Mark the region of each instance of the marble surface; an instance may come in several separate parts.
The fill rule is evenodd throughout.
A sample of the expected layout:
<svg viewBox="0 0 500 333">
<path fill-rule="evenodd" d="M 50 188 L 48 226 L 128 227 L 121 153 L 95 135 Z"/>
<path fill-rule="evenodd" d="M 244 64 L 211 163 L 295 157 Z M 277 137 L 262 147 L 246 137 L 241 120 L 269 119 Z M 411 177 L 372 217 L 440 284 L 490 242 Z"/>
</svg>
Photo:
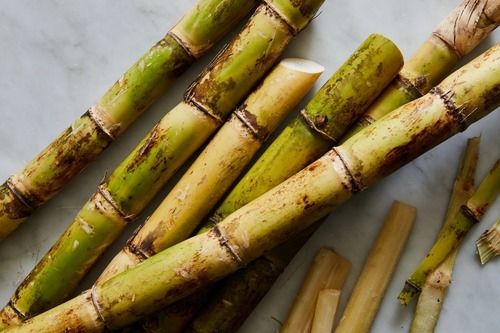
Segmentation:
<svg viewBox="0 0 500 333">
<path fill-rule="evenodd" d="M 126 68 L 166 32 L 194 1 L 130 0 L 46 1 L 0 0 L 0 179 L 4 179 L 19 169 L 100 96 Z M 345 287 L 340 308 L 342 310 L 391 203 L 396 198 L 418 207 L 418 218 L 374 323 L 372 333 L 407 332 L 413 308 L 401 308 L 395 299 L 405 279 L 433 242 L 441 224 L 459 157 L 467 137 L 482 135 L 481 158 L 478 177 L 482 177 L 500 154 L 500 114 L 498 110 L 477 124 L 422 156 L 373 188 L 357 196 L 335 211 L 296 257 L 239 332 L 276 332 L 315 252 L 322 245 L 330 246 L 353 262 L 353 269 Z M 313 24 L 287 49 L 286 56 L 305 57 L 321 63 L 327 69 L 315 90 L 325 81 L 369 33 L 379 32 L 393 39 L 408 58 L 434 27 L 460 1 L 456 0 L 328 0 Z M 7 240 L 0 244 L 0 303 L 5 303 L 17 285 L 55 241 L 106 173 L 114 168 L 156 121 L 180 99 L 183 91 L 214 54 L 215 50 L 185 74 L 172 89 L 141 118 L 97 161 L 88 168 L 47 205 L 42 208 Z M 468 235 L 458 256 L 452 285 L 446 299 L 437 331 L 441 333 L 498 332 L 500 318 L 498 314 L 500 259 L 482 268 L 475 257 L 474 242 L 482 231 L 500 216 L 500 199 L 484 218 L 484 222 Z M 136 224 L 133 224 L 83 283 L 82 288 L 87 288 L 110 258 L 124 242 Z M 500 39 L 500 34 L 496 32 L 472 54 L 478 54 Z M 150 206 L 142 218 L 152 211 L 168 188 Z"/>
</svg>

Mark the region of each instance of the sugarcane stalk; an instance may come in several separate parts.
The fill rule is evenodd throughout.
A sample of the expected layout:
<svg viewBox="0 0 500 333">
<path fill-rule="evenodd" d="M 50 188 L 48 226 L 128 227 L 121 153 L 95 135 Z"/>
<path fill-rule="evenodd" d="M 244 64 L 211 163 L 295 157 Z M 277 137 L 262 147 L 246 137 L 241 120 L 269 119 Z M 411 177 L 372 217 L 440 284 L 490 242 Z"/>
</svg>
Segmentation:
<svg viewBox="0 0 500 333">
<path fill-rule="evenodd" d="M 200 232 L 208 230 L 214 222 L 219 221 L 237 209 L 286 179 L 326 152 L 334 143 L 397 74 L 403 62 L 401 53 L 391 41 L 381 35 L 371 34 L 350 57 L 331 77 L 307 105 L 302 113 L 283 131 L 239 182 L 204 225 Z M 246 272 L 239 275 L 244 278 L 239 282 L 236 276 L 213 297 L 222 302 L 225 298 L 218 295 L 237 295 L 232 298 L 233 311 L 220 312 L 227 307 L 214 301 L 207 306 L 206 315 L 202 315 L 197 330 L 208 331 L 216 326 L 222 333 L 235 331 L 270 287 L 271 283 L 254 284 L 255 288 L 247 286 L 248 277 L 254 278 L 262 274 L 263 281 L 268 281 L 272 271 L 274 281 L 307 238 L 303 237 L 301 242 L 294 241 L 262 259 L 256 264 L 246 268 Z M 160 322 L 169 322 L 167 313 L 158 315 L 164 318 L 150 318 L 150 327 L 160 327 Z M 195 311 L 186 309 L 186 322 Z M 161 329 L 148 331 L 161 333 Z M 163 330 L 170 330 L 170 326 L 166 325 Z"/>
<path fill-rule="evenodd" d="M 424 42 L 410 59 L 406 62 L 398 76 L 386 89 L 346 135 L 344 139 L 348 138 L 397 108 L 425 94 L 449 74 L 458 61 L 470 52 L 497 27 L 500 21 L 500 0 L 465 0 L 456 8 L 441 22 L 428 39 Z"/>
<path fill-rule="evenodd" d="M 397 264 L 405 244 L 408 238 L 416 217 L 416 208 L 396 200 L 392 205 L 388 216 L 366 261 L 335 332 L 335 333 L 350 332 L 362 333 L 369 332 L 374 319 Z"/>
<path fill-rule="evenodd" d="M 335 316 L 338 306 L 340 299 L 340 295 L 341 291 L 336 289 L 324 289 L 319 292 L 313 320 L 310 333 L 330 333 L 333 331 Z"/>
<path fill-rule="evenodd" d="M 305 278 L 281 329 L 280 332 L 284 333 L 301 332 L 310 332 L 312 325 L 319 292 L 324 289 L 341 289 L 351 269 L 351 263 L 331 250 L 322 248 L 317 254 Z"/>
<path fill-rule="evenodd" d="M 500 104 L 500 43 L 489 50 L 450 76 L 428 94 L 417 100 L 407 104 L 351 138 L 281 184 L 236 211 L 215 226 L 208 232 L 192 237 L 165 250 L 134 267 L 115 276 L 102 284 L 63 304 L 27 321 L 20 326 L 8 328 L 5 332 L 53 332 L 68 331 L 103 332 L 105 328 L 114 329 L 123 327 L 216 281 L 239 269 L 292 236 L 301 232 L 359 191 L 374 184 L 410 161 L 488 114 Z"/>
<path fill-rule="evenodd" d="M 98 283 L 142 261 L 160 251 L 189 237 L 201 221 L 212 209 L 250 161 L 261 146 L 292 108 L 305 96 L 324 69 L 316 63 L 302 59 L 293 58 L 283 60 L 262 83 L 260 87 L 251 94 L 211 141 L 158 207 L 111 262 L 101 275 Z"/>
<path fill-rule="evenodd" d="M 121 134 L 152 104 L 159 98 L 172 83 L 179 76 L 194 62 L 202 56 L 256 6 L 258 0 L 198 0 L 195 6 L 154 46 L 137 61 L 85 114 L 75 121 L 22 170 L 9 178 L 0 188 L 0 240 L 6 237 L 36 209 L 54 196 L 66 184 L 91 162 Z"/>
<path fill-rule="evenodd" d="M 496 256 L 500 255 L 500 220 L 498 220 L 490 229 L 485 231 L 478 240 L 476 244 L 481 264 L 486 264 L 490 260 Z"/>
<path fill-rule="evenodd" d="M 9 302 L 9 307 L 14 308 L 19 317 L 26 318 L 55 305 L 67 298 L 97 259 L 118 236 L 125 226 L 138 215 L 175 172 L 213 133 L 251 90 L 262 76 L 269 70 L 296 33 L 305 27 L 303 21 L 290 25 L 283 19 L 287 13 L 277 12 L 271 5 L 274 1 L 260 5 L 248 23 L 234 41 L 225 48 L 200 76 L 188 90 L 183 101 L 166 115 L 99 187 L 58 241 L 24 281 Z M 299 3 L 311 5 L 306 13 L 310 21 L 322 1 L 311 0 Z M 4 319 L 8 324 L 12 320 Z"/>
<path fill-rule="evenodd" d="M 424 283 L 428 275 L 432 273 L 446 258 L 449 254 L 457 248 L 467 233 L 475 224 L 479 223 L 486 212 L 490 204 L 494 202 L 500 191 L 500 159 L 496 163 L 474 193 L 460 209 L 455 215 L 450 223 L 446 224 L 440 233 L 437 240 L 424 259 L 421 261 L 416 269 L 406 281 L 405 285 L 398 298 L 403 305 L 407 305 L 414 297 L 419 294 Z"/>
<path fill-rule="evenodd" d="M 419 296 L 415 312 L 410 331 L 412 333 L 434 332 L 434 329 L 437 323 L 447 289 L 451 281 L 453 267 L 456 256 L 456 248 L 427 278 L 425 283 Z M 459 212 L 461 206 L 472 196 L 474 190 L 475 174 L 478 160 L 480 137 L 475 137 L 468 140 L 463 159 L 460 166 L 454 183 L 452 192 L 445 218 L 444 227 L 453 221 L 454 216 Z"/>
</svg>

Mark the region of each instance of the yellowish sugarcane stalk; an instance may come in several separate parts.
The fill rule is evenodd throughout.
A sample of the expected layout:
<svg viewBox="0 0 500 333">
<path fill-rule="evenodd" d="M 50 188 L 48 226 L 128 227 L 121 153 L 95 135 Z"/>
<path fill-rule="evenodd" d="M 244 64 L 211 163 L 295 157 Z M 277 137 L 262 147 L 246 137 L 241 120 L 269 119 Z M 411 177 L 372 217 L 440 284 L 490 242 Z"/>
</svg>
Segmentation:
<svg viewBox="0 0 500 333">
<path fill-rule="evenodd" d="M 255 87 L 263 76 L 267 74 L 294 36 L 301 31 L 314 16 L 324 0 L 305 0 L 301 1 L 279 0 L 269 0 L 260 5 L 241 32 L 215 59 L 189 88 L 182 101 L 162 118 L 158 123 L 98 188 L 56 243 L 42 259 L 18 288 L 7 306 L 0 314 L 0 325 L 9 325 L 25 319 L 54 306 L 68 298 L 91 267 L 104 252 L 117 238 L 127 225 L 139 215 L 158 192 L 193 153 L 204 144 Z"/>
<path fill-rule="evenodd" d="M 411 333 L 432 333 L 437 323 L 447 289 L 451 282 L 453 267 L 457 252 L 455 249 L 427 278 L 418 300 L 411 328 Z M 456 178 L 444 222 L 445 226 L 451 224 L 454 217 L 459 211 L 461 206 L 472 196 L 474 190 L 475 174 L 478 160 L 480 137 L 475 137 L 468 140 L 467 147 Z"/>
<path fill-rule="evenodd" d="M 351 263 L 331 250 L 326 248 L 321 248 L 318 252 L 313 261 L 285 321 L 280 331 L 281 333 L 310 332 L 317 302 L 319 292 L 324 289 L 341 289 L 351 269 Z"/>
<path fill-rule="evenodd" d="M 157 253 L 189 237 L 237 178 L 267 138 L 275 129 L 292 108 L 305 96 L 324 69 L 316 63 L 302 59 L 293 58 L 284 60 L 276 67 L 255 92 L 251 94 L 228 122 L 219 131 L 158 207 L 127 243 L 126 247 L 119 252 L 100 276 L 98 284 Z"/>
<path fill-rule="evenodd" d="M 395 201 L 392 206 L 387 219 L 383 226 L 360 275 L 348 302 L 345 310 L 334 333 L 364 333 L 369 331 L 401 254 L 414 222 L 416 215 L 416 208 L 403 203 Z"/>
<path fill-rule="evenodd" d="M 152 104 L 158 99 L 173 82 L 179 76 L 194 62 L 202 56 L 256 6 L 258 0 L 198 0 L 195 6 L 171 29 L 167 35 L 154 46 L 134 64 L 123 75 L 85 114 L 75 121 L 22 170 L 9 178 L 0 188 L 0 241 L 7 236 L 39 207 L 53 197 L 74 177 L 94 160 Z"/>
<path fill-rule="evenodd" d="M 337 289 L 324 289 L 319 292 L 314 314 L 313 320 L 310 333 L 331 333 L 333 330 L 335 319 L 335 315 L 339 304 L 341 291 Z"/>
<path fill-rule="evenodd" d="M 402 105 L 428 93 L 430 89 L 438 84 L 450 72 L 460 59 L 469 53 L 500 24 L 500 0 L 465 0 L 450 13 L 438 26 L 428 39 L 424 42 L 410 59 L 406 62 L 397 78 L 393 81 L 345 136 L 344 140 L 350 137 L 356 133 Z"/>
<path fill-rule="evenodd" d="M 212 283 L 236 271 L 286 240 L 309 227 L 360 190 L 372 185 L 410 161 L 488 114 L 500 104 L 500 44 L 495 46 L 450 76 L 427 95 L 402 107 L 328 152 L 322 157 L 292 177 L 236 211 L 205 233 L 195 236 L 173 246 L 67 302 L 25 322 L 20 326 L 8 328 L 5 333 L 25 333 L 29 332 L 46 333 L 74 332 L 99 333 L 107 329 L 119 329 Z"/>
<path fill-rule="evenodd" d="M 488 230 L 486 230 L 476 243 L 481 264 L 485 264 L 494 257 L 500 255 L 500 219 Z"/>
</svg>

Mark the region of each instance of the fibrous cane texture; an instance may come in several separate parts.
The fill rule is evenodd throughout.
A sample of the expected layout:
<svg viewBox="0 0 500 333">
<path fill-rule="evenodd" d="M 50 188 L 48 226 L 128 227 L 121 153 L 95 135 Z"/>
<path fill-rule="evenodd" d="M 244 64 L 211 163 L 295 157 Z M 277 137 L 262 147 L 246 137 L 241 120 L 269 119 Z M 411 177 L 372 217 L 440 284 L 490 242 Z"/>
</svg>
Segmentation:
<svg viewBox="0 0 500 333">
<path fill-rule="evenodd" d="M 494 257 L 500 255 L 500 220 L 498 220 L 490 229 L 486 230 L 476 243 L 481 264 L 485 264 Z"/>
</svg>

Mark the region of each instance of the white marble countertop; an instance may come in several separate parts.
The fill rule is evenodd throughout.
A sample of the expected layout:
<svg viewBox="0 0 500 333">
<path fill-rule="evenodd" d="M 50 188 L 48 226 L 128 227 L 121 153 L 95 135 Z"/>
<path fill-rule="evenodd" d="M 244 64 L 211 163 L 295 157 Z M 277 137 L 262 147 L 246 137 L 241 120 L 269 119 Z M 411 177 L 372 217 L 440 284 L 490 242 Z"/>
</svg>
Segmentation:
<svg viewBox="0 0 500 333">
<path fill-rule="evenodd" d="M 139 56 L 159 39 L 194 2 L 176 0 L 122 1 L 0 0 L 0 179 L 4 179 L 19 169 L 47 144 L 74 119 L 86 110 Z M 277 320 L 283 319 L 313 255 L 321 245 L 330 246 L 353 262 L 353 268 L 342 297 L 341 311 L 391 203 L 396 198 L 418 207 L 418 219 L 373 326 L 372 333 L 407 332 L 413 309 L 399 307 L 396 297 L 405 279 L 433 242 L 443 217 L 458 162 L 467 137 L 482 134 L 481 156 L 478 180 L 500 156 L 500 114 L 498 110 L 477 124 L 419 158 L 373 188 L 359 195 L 335 211 L 297 256 L 242 328 L 241 332 L 277 332 Z M 318 19 L 287 49 L 286 56 L 305 57 L 321 63 L 327 69 L 315 89 L 319 87 L 370 33 L 379 32 L 394 40 L 408 58 L 436 25 L 460 0 L 327 0 Z M 14 234 L 0 245 L 0 304 L 4 304 L 19 283 L 62 232 L 105 174 L 116 166 L 155 122 L 181 98 L 182 92 L 214 55 L 216 49 L 185 74 L 172 89 L 96 162 L 87 169 L 53 200 L 42 208 Z M 474 244 L 480 233 L 500 216 L 500 199 L 490 210 L 482 223 L 467 236 L 458 256 L 452 285 L 447 296 L 437 331 L 442 333 L 497 332 L 500 326 L 499 306 L 500 294 L 500 259 L 481 268 L 476 258 Z M 84 282 L 82 288 L 88 287 L 110 257 L 109 253 Z M 476 50 L 475 56 L 500 39 L 497 32 Z M 113 253 L 121 246 L 136 224 L 114 246 Z M 157 199 L 148 209 L 144 217 L 157 205 Z"/>
</svg>

